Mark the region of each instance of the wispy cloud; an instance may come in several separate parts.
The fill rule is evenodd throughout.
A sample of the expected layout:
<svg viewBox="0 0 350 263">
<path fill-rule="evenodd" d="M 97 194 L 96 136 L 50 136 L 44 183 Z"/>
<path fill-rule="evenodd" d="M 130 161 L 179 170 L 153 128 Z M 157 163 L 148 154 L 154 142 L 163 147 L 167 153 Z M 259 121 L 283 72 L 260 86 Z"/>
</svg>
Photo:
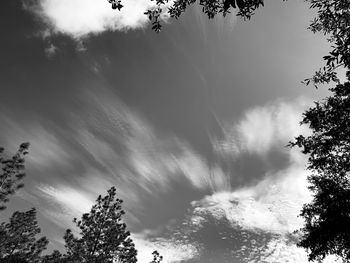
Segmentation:
<svg viewBox="0 0 350 263">
<path fill-rule="evenodd" d="M 61 185 L 57 187 L 46 185 L 41 185 L 37 187 L 40 192 L 42 197 L 49 201 L 52 208 L 43 210 L 43 214 L 47 216 L 57 224 L 63 228 L 67 228 L 72 226 L 72 219 L 75 217 L 79 218 L 83 213 L 89 212 L 93 203 L 93 197 L 83 190 L 78 190 L 71 187 Z"/>
<path fill-rule="evenodd" d="M 217 140 L 213 140 L 213 144 L 215 148 L 220 155 L 228 155 L 232 157 L 246 152 L 261 155 L 263 155 L 274 148 L 278 147 L 281 149 L 291 140 L 296 136 L 302 133 L 304 134 L 308 132 L 304 126 L 300 126 L 299 123 L 301 120 L 301 115 L 304 110 L 311 103 L 305 99 L 301 98 L 295 101 L 279 101 L 251 109 L 246 112 L 241 120 L 237 122 L 227 122 L 223 124 L 223 128 L 224 138 Z"/>
<path fill-rule="evenodd" d="M 83 148 L 108 173 L 119 179 L 121 183 L 132 183 L 142 187 L 144 191 L 155 194 L 168 189 L 172 183 L 181 180 L 187 180 L 194 189 L 205 190 L 220 187 L 226 179 L 219 167 L 210 168 L 204 158 L 194 151 L 190 145 L 176 136 L 169 134 L 163 134 L 155 129 L 143 118 L 129 109 L 112 94 L 105 96 L 93 93 L 86 96 L 86 102 L 89 106 L 89 113 L 85 116 L 79 116 L 72 120 L 76 128 L 77 140 Z"/>
<path fill-rule="evenodd" d="M 128 0 L 122 1 L 123 7 L 120 11 L 112 9 L 107 0 L 37 0 L 33 1 L 25 0 L 24 3 L 25 8 L 33 12 L 41 18 L 50 28 L 52 32 L 66 34 L 76 39 L 87 36 L 91 34 L 98 34 L 107 31 L 114 31 L 141 28 L 147 24 L 148 18 L 144 13 L 149 7 L 154 6 L 154 2 L 147 0 Z"/>
<path fill-rule="evenodd" d="M 69 162 L 69 154 L 64 150 L 60 144 L 59 138 L 52 132 L 41 124 L 39 120 L 32 116 L 28 116 L 26 121 L 12 118 L 10 113 L 5 114 L 0 114 L 0 120 L 3 125 L 1 136 L 2 141 L 1 144 L 10 151 L 14 153 L 22 142 L 30 142 L 30 147 L 29 151 L 30 153 L 26 159 L 29 167 L 36 167 L 36 169 L 46 168 L 56 164 L 63 165 Z"/>
</svg>

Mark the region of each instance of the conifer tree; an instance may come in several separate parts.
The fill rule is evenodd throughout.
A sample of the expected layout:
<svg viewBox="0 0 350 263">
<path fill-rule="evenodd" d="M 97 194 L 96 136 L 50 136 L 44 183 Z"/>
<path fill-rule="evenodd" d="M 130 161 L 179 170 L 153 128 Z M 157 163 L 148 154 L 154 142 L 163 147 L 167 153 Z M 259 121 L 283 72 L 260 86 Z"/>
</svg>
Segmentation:
<svg viewBox="0 0 350 263">
<path fill-rule="evenodd" d="M 15 193 L 19 189 L 23 187 L 23 184 L 19 182 L 22 180 L 25 175 L 24 170 L 25 166 L 24 165 L 24 156 L 28 153 L 29 143 L 22 143 L 19 148 L 18 152 L 11 158 L 6 158 L 3 156 L 4 148 L 0 146 L 0 161 L 1 165 L 0 178 L 0 211 L 6 209 L 5 203 L 9 201 L 9 197 Z"/>
<path fill-rule="evenodd" d="M 130 237 L 130 233 L 127 229 L 126 225 L 123 221 L 122 218 L 125 213 L 121 206 L 122 200 L 116 198 L 116 188 L 113 186 L 105 197 L 99 196 L 89 213 L 85 213 L 80 220 L 74 219 L 73 221 L 80 230 L 80 237 L 75 237 L 73 233 L 70 229 L 67 230 L 64 237 L 67 254 L 68 259 L 74 262 L 89 263 L 115 262 L 122 263 L 135 263 L 137 252 L 134 243 Z"/>
<path fill-rule="evenodd" d="M 0 223 L 0 262 L 25 262 L 36 263 L 40 262 L 40 256 L 44 249 L 45 251 L 48 241 L 45 236 L 38 239 L 36 237 L 40 232 L 36 219 L 36 211 L 34 207 L 28 211 L 24 212 L 14 212 L 8 223 Z"/>
</svg>

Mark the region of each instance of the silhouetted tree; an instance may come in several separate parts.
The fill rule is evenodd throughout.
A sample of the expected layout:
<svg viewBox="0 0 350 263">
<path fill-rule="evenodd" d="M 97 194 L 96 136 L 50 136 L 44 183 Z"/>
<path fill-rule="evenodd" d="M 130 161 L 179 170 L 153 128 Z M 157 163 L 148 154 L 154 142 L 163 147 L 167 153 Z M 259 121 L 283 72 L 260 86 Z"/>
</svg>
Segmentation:
<svg viewBox="0 0 350 263">
<path fill-rule="evenodd" d="M 327 35 L 333 49 L 324 59 L 327 65 L 316 72 L 312 78 L 304 80 L 307 85 L 311 82 L 315 84 L 326 83 L 333 81 L 337 83 L 336 87 L 330 89 L 331 95 L 322 101 L 318 102 L 304 113 L 302 124 L 309 125 L 312 133 L 309 137 L 299 136 L 289 145 L 301 147 L 303 153 L 308 155 L 308 164 L 307 169 L 313 173 L 308 177 L 310 184 L 310 189 L 313 193 L 313 199 L 311 203 L 304 205 L 300 215 L 305 219 L 305 225 L 301 230 L 301 239 L 298 245 L 308 250 L 309 254 L 309 260 L 313 261 L 322 259 L 329 254 L 337 255 L 346 262 L 350 262 L 350 125 L 350 72 L 347 73 L 347 82 L 341 84 L 337 76 L 336 69 L 340 67 L 350 70 L 350 2 L 346 0 L 305 0 L 318 10 L 317 16 L 310 26 L 312 32 L 321 32 Z"/>
<path fill-rule="evenodd" d="M 44 237 L 37 239 L 36 235 L 40 233 L 40 229 L 37 224 L 36 217 L 36 210 L 33 208 L 26 212 L 14 212 L 9 221 L 9 223 L 0 223 L 0 262 L 28 262 L 33 263 L 40 262 L 40 255 L 46 247 L 49 241 Z"/>
<path fill-rule="evenodd" d="M 317 102 L 314 107 L 305 112 L 302 124 L 308 124 L 313 134 L 307 137 L 300 136 L 290 145 L 301 147 L 303 153 L 309 156 L 307 168 L 313 173 L 308 178 L 310 185 L 310 189 L 314 195 L 311 203 L 304 205 L 301 215 L 305 220 L 305 226 L 301 230 L 302 235 L 299 245 L 305 248 L 309 251 L 309 257 L 310 261 L 323 259 L 327 254 L 334 254 L 340 256 L 346 262 L 350 262 L 350 82 L 343 83 L 330 90 L 334 93 L 322 102 Z"/>
<path fill-rule="evenodd" d="M 28 154 L 29 143 L 22 143 L 19 148 L 18 152 L 11 158 L 7 159 L 8 158 L 3 157 L 4 148 L 0 147 L 0 160 L 2 172 L 1 170 L 0 175 L 0 211 L 6 209 L 5 203 L 9 201 L 9 197 L 15 193 L 19 189 L 23 187 L 23 183 L 20 183 L 21 179 L 25 176 L 24 169 L 25 168 L 24 163 L 24 155 Z"/>
<path fill-rule="evenodd" d="M 85 213 L 79 221 L 75 218 L 73 221 L 80 230 L 80 237 L 75 237 L 70 229 L 67 230 L 64 238 L 67 251 L 68 259 L 74 262 L 87 262 L 92 263 L 109 262 L 132 263 L 136 262 L 136 258 L 137 252 L 134 244 L 130 236 L 130 232 L 126 230 L 126 224 L 122 221 L 122 217 L 125 213 L 121 206 L 122 200 L 116 198 L 116 188 L 114 187 L 108 190 L 108 194 L 104 197 L 99 196 L 96 201 L 96 203 L 92 208 L 89 213 Z"/>
</svg>

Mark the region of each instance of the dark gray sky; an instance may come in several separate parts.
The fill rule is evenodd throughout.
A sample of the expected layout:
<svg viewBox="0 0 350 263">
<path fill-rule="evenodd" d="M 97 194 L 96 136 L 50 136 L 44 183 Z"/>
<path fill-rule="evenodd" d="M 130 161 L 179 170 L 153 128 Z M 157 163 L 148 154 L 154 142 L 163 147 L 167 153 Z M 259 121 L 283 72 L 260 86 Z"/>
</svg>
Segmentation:
<svg viewBox="0 0 350 263">
<path fill-rule="evenodd" d="M 127 210 L 127 222 L 139 250 L 139 262 L 149 262 L 153 249 L 157 249 L 165 256 L 165 262 L 238 262 L 307 262 L 305 253 L 290 242 L 290 235 L 301 223 L 297 216 L 302 203 L 310 197 L 306 187 L 303 156 L 284 147 L 292 137 L 308 130 L 298 125 L 302 112 L 313 100 L 324 96 L 326 91 L 303 86 L 300 81 L 309 76 L 322 65 L 322 57 L 330 49 L 323 36 L 313 34 L 306 29 L 313 14 L 302 1 L 266 1 L 265 7 L 258 11 L 251 21 L 243 21 L 233 16 L 209 20 L 196 8 L 189 9 L 179 21 L 167 20 L 160 35 L 152 32 L 143 13 L 149 0 L 130 0 L 121 13 L 111 10 L 107 2 L 90 0 L 15 0 L 2 3 L 1 13 L 0 72 L 0 143 L 12 154 L 22 141 L 32 142 L 27 164 L 26 188 L 10 202 L 10 208 L 0 216 L 4 220 L 13 210 L 37 207 L 42 231 L 51 241 L 50 249 L 62 246 L 63 229 L 72 227 L 71 219 L 87 211 L 98 194 L 103 194 L 111 185 L 116 185 Z"/>
</svg>

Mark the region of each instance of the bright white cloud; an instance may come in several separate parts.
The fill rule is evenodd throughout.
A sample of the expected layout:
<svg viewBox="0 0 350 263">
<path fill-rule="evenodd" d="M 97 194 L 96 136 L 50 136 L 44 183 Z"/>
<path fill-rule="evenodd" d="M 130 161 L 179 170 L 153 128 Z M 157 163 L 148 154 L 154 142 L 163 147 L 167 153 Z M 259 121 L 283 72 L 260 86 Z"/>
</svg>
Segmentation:
<svg viewBox="0 0 350 263">
<path fill-rule="evenodd" d="M 259 234 L 263 232 L 273 234 L 271 239 L 261 244 L 254 239 L 250 240 L 250 249 L 243 245 L 236 253 L 243 252 L 243 262 L 256 263 L 264 262 L 271 263 L 308 263 L 306 250 L 296 246 L 290 239 L 290 234 L 303 226 L 303 219 L 298 217 L 303 204 L 309 202 L 312 197 L 307 187 L 307 172 L 305 168 L 306 157 L 296 149 L 288 150 L 289 160 L 289 166 L 277 172 L 267 172 L 262 180 L 253 185 L 237 189 L 233 191 L 220 191 L 192 203 L 193 208 L 190 219 L 193 228 L 201 229 L 205 227 L 207 218 L 213 218 L 219 222 L 228 220 L 232 228 Z M 310 132 L 304 127 L 300 127 L 299 123 L 302 110 L 308 105 L 303 99 L 292 102 L 280 102 L 262 107 L 258 107 L 248 111 L 238 123 L 224 126 L 225 137 L 219 141 L 213 141 L 220 156 L 227 158 L 234 158 L 243 153 L 247 152 L 256 154 L 264 158 L 264 154 L 268 152 L 275 147 L 282 147 L 295 136 Z M 336 257 L 330 256 L 324 260 L 328 263 L 340 262 Z"/>
<path fill-rule="evenodd" d="M 80 215 L 89 211 L 93 203 L 92 200 L 94 200 L 85 193 L 69 187 L 65 187 L 61 186 L 60 188 L 56 188 L 48 186 L 39 186 L 40 191 L 57 201 L 57 203 L 61 205 L 62 208 L 70 213 L 75 216 Z"/>
<path fill-rule="evenodd" d="M 116 10 L 113 10 L 107 0 L 36 0 L 34 5 L 32 2 L 26 0 L 24 3 L 26 8 L 34 12 L 44 20 L 51 28 L 55 32 L 66 34 L 76 38 L 84 37 L 90 34 L 97 34 L 106 31 L 114 31 L 141 28 L 148 22 L 148 17 L 143 13 L 155 3 L 148 0 L 123 0 L 122 3 L 124 6 L 120 11 Z"/>
<path fill-rule="evenodd" d="M 138 250 L 138 262 L 143 263 L 149 263 L 153 259 L 152 252 L 156 250 L 163 256 L 163 263 L 172 263 L 183 262 L 195 258 L 199 255 L 199 251 L 198 247 L 192 244 L 185 243 L 181 241 L 171 240 L 163 238 L 149 239 L 143 234 L 137 234 L 133 235 L 133 239 Z"/>
<path fill-rule="evenodd" d="M 80 218 L 83 213 L 89 212 L 93 204 L 94 198 L 85 191 L 75 189 L 71 187 L 61 185 L 56 187 L 51 186 L 47 185 L 40 185 L 36 188 L 38 188 L 40 195 L 51 205 L 45 209 L 41 211 L 45 216 L 62 228 L 73 227 L 73 223 L 72 222 L 73 218 Z"/>
<path fill-rule="evenodd" d="M 302 113 L 310 103 L 304 99 L 298 99 L 298 100 L 290 102 L 281 101 L 260 107 L 253 108 L 245 113 L 241 121 L 237 123 L 225 123 L 223 127 L 224 136 L 222 139 L 213 141 L 214 146 L 219 154 L 235 156 L 243 152 L 253 153 L 263 155 L 276 146 L 281 148 L 297 135 L 307 133 L 307 128 L 298 124 L 301 120 Z"/>
<path fill-rule="evenodd" d="M 221 192 L 208 196 L 201 200 L 193 202 L 194 212 L 194 220 L 199 216 L 209 214 L 213 216 L 218 220 L 224 218 L 229 220 L 233 227 L 239 226 L 244 229 L 254 231 L 264 231 L 279 234 L 287 234 L 301 227 L 303 222 L 298 216 L 303 203 L 310 199 L 310 194 L 307 188 L 306 177 L 306 173 L 302 168 L 292 167 L 285 171 L 280 172 L 280 174 L 269 177 L 267 177 L 256 185 L 237 190 L 233 192 Z"/>
<path fill-rule="evenodd" d="M 236 124 L 226 125 L 224 129 L 224 138 L 219 141 L 214 141 L 217 151 L 224 157 L 234 158 L 240 154 L 247 152 L 257 154 L 264 158 L 264 154 L 273 148 L 278 147 L 289 155 L 289 167 L 277 172 L 267 172 L 261 181 L 252 186 L 241 188 L 234 191 L 222 191 L 206 197 L 199 201 L 193 202 L 195 220 L 198 216 L 209 214 L 218 219 L 225 218 L 229 220 L 233 227 L 238 226 L 244 229 L 254 231 L 264 231 L 281 235 L 289 233 L 301 227 L 304 222 L 298 217 L 302 205 L 310 199 L 311 195 L 307 187 L 307 173 L 305 169 L 305 157 L 296 149 L 288 150 L 283 147 L 295 136 L 307 133 L 306 128 L 298 126 L 302 110 L 307 106 L 304 100 L 300 99 L 292 102 L 279 102 L 250 110 Z"/>
</svg>

